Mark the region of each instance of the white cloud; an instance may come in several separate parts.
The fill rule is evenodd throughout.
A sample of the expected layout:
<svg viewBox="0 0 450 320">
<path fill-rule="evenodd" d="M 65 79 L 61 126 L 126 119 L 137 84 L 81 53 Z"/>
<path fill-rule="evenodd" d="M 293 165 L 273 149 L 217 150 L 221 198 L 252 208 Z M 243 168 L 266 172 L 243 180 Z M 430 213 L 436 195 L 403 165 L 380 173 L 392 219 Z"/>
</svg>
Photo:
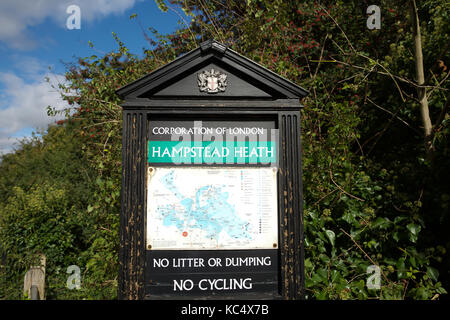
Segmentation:
<svg viewBox="0 0 450 320">
<path fill-rule="evenodd" d="M 12 151 L 12 147 L 18 138 L 15 138 L 25 130 L 41 128 L 46 129 L 49 124 L 57 120 L 62 118 L 62 116 L 54 117 L 48 117 L 46 109 L 48 105 L 60 109 L 68 108 L 69 106 L 61 97 L 59 93 L 49 83 L 45 81 L 45 77 L 49 77 L 51 83 L 56 84 L 59 82 L 64 82 L 64 76 L 50 73 L 45 74 L 43 73 L 35 75 L 30 78 L 37 79 L 29 84 L 15 74 L 8 72 L 6 73 L 0 73 L 0 82 L 4 87 L 3 105 L 0 105 L 0 154 Z"/>
<path fill-rule="evenodd" d="M 36 45 L 36 41 L 32 39 L 29 33 L 30 29 L 49 19 L 54 21 L 64 29 L 65 23 L 69 16 L 66 12 L 67 7 L 74 4 L 79 6 L 81 10 L 82 29 L 83 27 L 83 22 L 87 22 L 102 18 L 112 14 L 119 14 L 134 6 L 134 3 L 141 0 L 0 0 L 0 19 L 1 23 L 0 34 L 0 40 L 12 48 L 24 50 L 31 49 Z"/>
<path fill-rule="evenodd" d="M 34 57 L 30 56 L 15 54 L 11 54 L 10 57 L 12 63 L 11 66 L 26 77 L 26 78 L 31 80 L 38 81 L 42 80 L 42 76 L 47 72 L 49 72 L 49 68 L 53 68 L 53 64 L 40 60 Z"/>
<path fill-rule="evenodd" d="M 27 136 L 13 137 L 4 137 L 0 135 L 0 156 L 7 153 L 14 152 L 15 147 L 18 147 L 23 139 L 28 138 Z"/>
</svg>

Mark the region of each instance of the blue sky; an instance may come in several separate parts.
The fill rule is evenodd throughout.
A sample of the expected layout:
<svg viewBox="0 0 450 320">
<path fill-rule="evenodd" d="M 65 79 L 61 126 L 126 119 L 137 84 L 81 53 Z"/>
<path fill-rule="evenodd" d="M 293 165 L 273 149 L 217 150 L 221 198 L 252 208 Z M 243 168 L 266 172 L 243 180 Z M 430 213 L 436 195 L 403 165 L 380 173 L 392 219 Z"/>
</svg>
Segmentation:
<svg viewBox="0 0 450 320">
<path fill-rule="evenodd" d="M 46 113 L 47 104 L 59 108 L 65 108 L 65 104 L 60 98 L 58 93 L 44 80 L 47 76 L 54 85 L 63 80 L 65 69 L 62 62 L 74 62 L 76 58 L 102 54 L 117 49 L 117 45 L 111 33 L 115 32 L 132 53 L 141 54 L 143 48 L 149 48 L 138 22 L 145 28 L 152 27 L 162 33 L 171 33 L 180 27 L 181 17 L 170 9 L 165 13 L 159 10 L 154 0 L 0 0 L 0 7 L 0 154 L 11 152 L 18 139 L 29 136 L 37 129 L 45 129 L 49 123 L 55 122 L 58 118 L 48 117 Z M 81 22 L 80 29 L 69 30 L 66 25 L 67 20 L 71 15 L 65 11 L 71 5 L 78 5 L 81 13 Z M 189 20 L 180 9 L 174 8 L 185 20 Z M 130 16 L 136 12 L 138 19 L 130 20 Z M 93 49 L 88 44 L 89 40 L 95 45 Z"/>
</svg>

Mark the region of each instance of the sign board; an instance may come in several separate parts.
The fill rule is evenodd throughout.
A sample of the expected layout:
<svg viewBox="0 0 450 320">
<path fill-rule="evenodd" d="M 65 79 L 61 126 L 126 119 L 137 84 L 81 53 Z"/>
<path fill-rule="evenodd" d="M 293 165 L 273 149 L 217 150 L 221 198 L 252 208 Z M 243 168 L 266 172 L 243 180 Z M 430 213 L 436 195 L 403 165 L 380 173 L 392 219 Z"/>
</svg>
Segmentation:
<svg viewBox="0 0 450 320">
<path fill-rule="evenodd" d="M 146 241 L 148 270 L 146 277 L 149 292 L 160 294 L 173 294 L 189 292 L 199 295 L 219 295 L 234 292 L 275 291 L 277 287 L 278 241 L 277 171 L 277 131 L 273 122 L 199 120 L 154 120 L 149 123 L 147 190 L 147 216 Z"/>
<path fill-rule="evenodd" d="M 123 111 L 122 207 L 120 225 L 119 299 L 209 299 L 213 298 L 274 299 L 300 299 L 304 296 L 303 243 L 300 127 L 300 99 L 308 94 L 306 90 L 253 62 L 214 40 L 203 43 L 196 49 L 116 91 L 123 99 Z"/>
</svg>

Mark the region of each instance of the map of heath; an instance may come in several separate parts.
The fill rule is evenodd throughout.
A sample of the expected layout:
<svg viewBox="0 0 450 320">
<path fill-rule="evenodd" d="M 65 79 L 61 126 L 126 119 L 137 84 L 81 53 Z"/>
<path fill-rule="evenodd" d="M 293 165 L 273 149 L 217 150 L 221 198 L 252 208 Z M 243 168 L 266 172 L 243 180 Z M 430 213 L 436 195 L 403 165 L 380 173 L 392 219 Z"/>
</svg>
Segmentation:
<svg viewBox="0 0 450 320">
<path fill-rule="evenodd" d="M 164 249 L 232 249 L 273 248 L 277 243 L 277 220 L 276 203 L 277 199 L 276 180 L 276 168 L 159 168 L 149 167 L 147 227 L 147 247 L 153 250 Z"/>
</svg>

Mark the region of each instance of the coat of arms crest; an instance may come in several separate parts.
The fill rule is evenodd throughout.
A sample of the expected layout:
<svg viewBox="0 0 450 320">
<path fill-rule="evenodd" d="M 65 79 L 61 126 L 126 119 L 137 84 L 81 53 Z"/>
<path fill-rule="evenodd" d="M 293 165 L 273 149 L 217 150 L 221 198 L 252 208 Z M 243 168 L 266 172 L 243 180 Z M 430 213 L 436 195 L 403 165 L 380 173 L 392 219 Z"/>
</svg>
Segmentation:
<svg viewBox="0 0 450 320">
<path fill-rule="evenodd" d="M 206 70 L 202 72 L 197 74 L 198 78 L 198 85 L 201 92 L 213 93 L 224 92 L 226 88 L 227 84 L 227 75 L 217 70 L 211 69 L 210 71 L 206 71 Z"/>
</svg>

